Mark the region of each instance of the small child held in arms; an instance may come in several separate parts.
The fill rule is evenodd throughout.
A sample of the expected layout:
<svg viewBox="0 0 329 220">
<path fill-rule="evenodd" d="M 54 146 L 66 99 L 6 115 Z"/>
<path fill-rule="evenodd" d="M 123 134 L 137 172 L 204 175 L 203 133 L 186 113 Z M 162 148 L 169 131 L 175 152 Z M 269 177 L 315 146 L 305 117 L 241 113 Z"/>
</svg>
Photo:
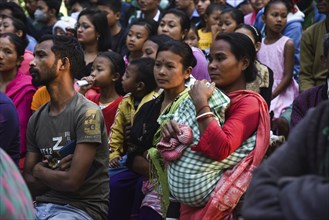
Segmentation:
<svg viewBox="0 0 329 220">
<path fill-rule="evenodd" d="M 157 97 L 158 93 L 155 90 L 157 86 L 153 75 L 154 60 L 150 58 L 139 58 L 131 61 L 128 65 L 124 74 L 122 83 L 124 92 L 127 94 L 120 103 L 116 113 L 115 120 L 111 128 L 109 139 L 110 153 L 109 160 L 109 167 L 112 168 L 126 169 L 119 165 L 124 163 L 125 157 L 123 157 L 127 152 L 128 149 L 124 146 L 125 135 L 128 133 L 126 131 L 133 123 L 135 115 L 143 104 Z M 116 173 L 114 169 L 110 169 L 110 175 L 112 176 Z"/>
</svg>

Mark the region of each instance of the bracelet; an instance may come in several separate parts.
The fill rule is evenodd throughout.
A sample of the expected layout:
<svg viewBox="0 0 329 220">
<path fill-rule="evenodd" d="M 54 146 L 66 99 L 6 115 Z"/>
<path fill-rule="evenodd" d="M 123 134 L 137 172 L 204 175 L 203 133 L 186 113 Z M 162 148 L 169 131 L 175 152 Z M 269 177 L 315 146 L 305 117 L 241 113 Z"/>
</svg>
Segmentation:
<svg viewBox="0 0 329 220">
<path fill-rule="evenodd" d="M 209 107 L 210 110 L 210 106 L 209 105 L 205 105 L 201 107 L 196 113 L 196 116 L 197 114 L 198 116 L 201 111 L 202 110 L 207 107 Z"/>
<path fill-rule="evenodd" d="M 200 123 L 206 119 L 211 117 L 212 118 L 215 116 L 213 115 L 209 115 L 211 114 L 207 115 L 197 119 L 197 123 L 198 121 Z"/>
<path fill-rule="evenodd" d="M 202 114 L 197 116 L 196 119 L 197 121 L 202 118 L 209 115 L 213 116 L 215 115 L 211 112 L 207 112 Z"/>
</svg>

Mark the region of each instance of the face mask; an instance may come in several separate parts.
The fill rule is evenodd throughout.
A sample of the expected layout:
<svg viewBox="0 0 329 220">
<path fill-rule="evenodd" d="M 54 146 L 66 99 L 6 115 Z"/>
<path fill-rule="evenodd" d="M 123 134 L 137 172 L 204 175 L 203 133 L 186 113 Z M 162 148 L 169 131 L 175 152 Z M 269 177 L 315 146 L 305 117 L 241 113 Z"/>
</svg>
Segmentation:
<svg viewBox="0 0 329 220">
<path fill-rule="evenodd" d="M 35 20 L 39 22 L 43 22 L 47 21 L 47 15 L 42 11 L 43 10 L 37 9 L 34 14 Z"/>
</svg>

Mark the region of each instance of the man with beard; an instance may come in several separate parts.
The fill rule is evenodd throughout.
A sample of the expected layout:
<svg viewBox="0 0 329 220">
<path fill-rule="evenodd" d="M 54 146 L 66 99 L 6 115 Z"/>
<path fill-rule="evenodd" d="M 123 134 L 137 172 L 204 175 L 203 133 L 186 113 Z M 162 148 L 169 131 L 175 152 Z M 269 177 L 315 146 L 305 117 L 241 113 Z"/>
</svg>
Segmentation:
<svg viewBox="0 0 329 220">
<path fill-rule="evenodd" d="M 37 3 L 37 8 L 34 13 L 34 17 L 35 21 L 40 23 L 42 26 L 40 30 L 40 36 L 42 36 L 46 34 L 52 34 L 52 30 L 54 25 L 57 21 L 58 19 L 61 2 L 61 0 L 38 0 Z"/>
<path fill-rule="evenodd" d="M 35 49 L 35 57 L 31 62 L 30 72 L 32 76 L 33 85 L 45 85 L 51 97 L 50 102 L 44 105 L 32 115 L 29 121 L 27 135 L 27 153 L 24 168 L 24 177 L 31 192 L 36 202 L 36 219 L 46 219 L 50 218 L 63 219 L 106 219 L 108 209 L 109 179 L 107 174 L 108 166 L 108 155 L 107 136 L 103 117 L 99 107 L 74 90 L 73 83 L 74 78 L 85 65 L 83 51 L 76 39 L 66 36 L 44 36 L 37 45 Z"/>
</svg>

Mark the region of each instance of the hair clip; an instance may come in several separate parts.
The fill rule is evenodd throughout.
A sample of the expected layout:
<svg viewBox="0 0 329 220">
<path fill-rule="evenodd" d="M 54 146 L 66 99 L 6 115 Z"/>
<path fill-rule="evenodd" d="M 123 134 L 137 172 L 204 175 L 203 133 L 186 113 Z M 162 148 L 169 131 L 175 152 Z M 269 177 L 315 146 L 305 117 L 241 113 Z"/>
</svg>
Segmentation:
<svg viewBox="0 0 329 220">
<path fill-rule="evenodd" d="M 253 25 L 249 25 L 255 32 L 257 37 L 259 37 L 259 34 L 257 30 Z"/>
</svg>

